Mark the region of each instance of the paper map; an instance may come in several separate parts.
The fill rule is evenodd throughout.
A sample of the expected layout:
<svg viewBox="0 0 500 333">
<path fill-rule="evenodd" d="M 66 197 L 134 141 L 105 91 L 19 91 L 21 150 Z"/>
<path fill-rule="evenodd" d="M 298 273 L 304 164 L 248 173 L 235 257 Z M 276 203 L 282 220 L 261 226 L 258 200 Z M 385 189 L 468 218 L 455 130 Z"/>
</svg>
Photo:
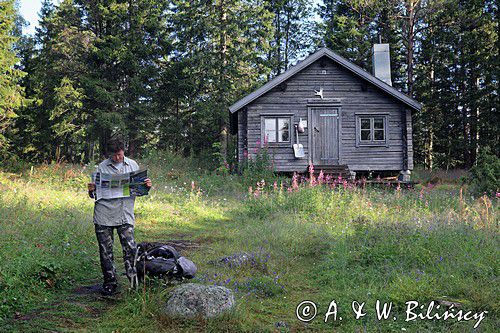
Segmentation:
<svg viewBox="0 0 500 333">
<path fill-rule="evenodd" d="M 148 195 L 149 189 L 145 184 L 145 180 L 147 177 L 147 170 L 140 170 L 135 172 L 120 174 L 111 174 L 96 172 L 92 173 L 92 182 L 96 184 L 96 190 L 94 196 L 96 200 L 105 199 L 110 199 L 134 196 L 139 196 Z"/>
</svg>

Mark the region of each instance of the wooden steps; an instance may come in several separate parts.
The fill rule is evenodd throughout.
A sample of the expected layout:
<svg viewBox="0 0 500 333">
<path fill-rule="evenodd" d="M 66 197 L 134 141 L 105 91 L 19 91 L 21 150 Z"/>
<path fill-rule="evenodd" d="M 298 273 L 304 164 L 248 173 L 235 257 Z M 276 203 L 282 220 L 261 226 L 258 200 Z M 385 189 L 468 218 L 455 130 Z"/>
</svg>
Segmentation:
<svg viewBox="0 0 500 333">
<path fill-rule="evenodd" d="M 351 175 L 347 165 L 314 165 L 314 175 L 319 175 L 320 172 L 323 171 L 323 174 L 332 176 L 336 178 L 338 177 L 342 177 L 344 179 L 350 179 Z M 306 173 L 309 173 L 309 166 L 306 170 Z"/>
</svg>

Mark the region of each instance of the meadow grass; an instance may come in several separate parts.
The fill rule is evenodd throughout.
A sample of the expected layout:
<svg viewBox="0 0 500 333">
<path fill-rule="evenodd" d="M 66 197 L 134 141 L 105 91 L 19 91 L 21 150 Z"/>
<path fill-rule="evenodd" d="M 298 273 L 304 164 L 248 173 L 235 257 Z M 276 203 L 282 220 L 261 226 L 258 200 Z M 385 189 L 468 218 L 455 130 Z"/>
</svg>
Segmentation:
<svg viewBox="0 0 500 333">
<path fill-rule="evenodd" d="M 78 293 L 80 287 L 101 282 L 97 249 L 92 223 L 93 201 L 87 197 L 86 184 L 92 168 L 67 165 L 40 166 L 15 174 L 0 172 L 0 331 L 175 332 L 292 332 L 296 331 L 339 332 L 459 332 L 472 331 L 475 320 L 467 322 L 422 320 L 405 322 L 405 302 L 414 299 L 425 305 L 434 300 L 455 302 L 468 311 L 488 311 L 477 332 L 496 332 L 499 324 L 497 317 L 499 307 L 498 290 L 498 199 L 474 198 L 454 184 L 418 186 L 414 189 L 362 188 L 336 180 L 335 186 L 310 182 L 294 185 L 283 177 L 255 184 L 249 192 L 245 179 L 235 175 L 211 173 L 188 161 L 167 159 L 160 163 L 144 160 L 155 186 L 151 194 L 136 200 L 136 241 L 185 240 L 196 246 L 183 250 L 183 254 L 195 262 L 199 270 L 194 282 L 228 287 L 235 292 L 237 303 L 235 311 L 214 319 L 199 318 L 184 320 L 168 318 L 161 312 L 172 286 L 165 286 L 158 281 L 149 281 L 137 291 L 124 291 L 118 300 L 103 300 L 93 294 Z M 303 300 L 313 300 L 318 306 L 318 317 L 307 324 L 296 319 L 295 308 Z M 376 300 L 394 303 L 390 320 L 377 321 L 374 312 Z M 324 316 L 332 299 L 337 302 L 342 320 L 323 322 Z M 365 302 L 366 316 L 356 320 L 351 310 L 353 300 Z M 115 244 L 116 266 L 123 273 L 119 244 Z M 231 261 L 244 253 L 249 260 Z"/>
</svg>

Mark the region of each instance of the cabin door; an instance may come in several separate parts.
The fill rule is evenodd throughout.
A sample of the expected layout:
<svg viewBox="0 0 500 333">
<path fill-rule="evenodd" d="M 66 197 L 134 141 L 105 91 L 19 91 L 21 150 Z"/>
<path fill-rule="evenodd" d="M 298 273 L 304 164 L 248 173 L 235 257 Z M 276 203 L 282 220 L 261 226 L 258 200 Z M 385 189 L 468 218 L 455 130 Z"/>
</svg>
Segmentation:
<svg viewBox="0 0 500 333">
<path fill-rule="evenodd" d="M 315 165 L 339 165 L 339 107 L 314 107 L 310 109 L 310 117 L 311 123 L 309 127 L 309 134 L 312 139 L 311 145 L 312 147 L 312 163 Z"/>
</svg>

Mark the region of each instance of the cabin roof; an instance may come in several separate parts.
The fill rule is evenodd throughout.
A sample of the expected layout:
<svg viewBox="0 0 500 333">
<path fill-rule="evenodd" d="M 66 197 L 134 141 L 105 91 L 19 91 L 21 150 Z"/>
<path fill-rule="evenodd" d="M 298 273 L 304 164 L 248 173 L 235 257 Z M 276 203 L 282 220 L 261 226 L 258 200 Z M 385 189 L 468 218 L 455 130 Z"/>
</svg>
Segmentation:
<svg viewBox="0 0 500 333">
<path fill-rule="evenodd" d="M 326 56 L 338 64 L 343 67 L 389 94 L 415 110 L 419 110 L 423 107 L 421 104 L 412 98 L 377 78 L 365 70 L 327 48 L 321 48 L 321 49 L 310 55 L 305 59 L 278 76 L 268 82 L 250 94 L 241 99 L 229 107 L 230 112 L 233 113 L 242 108 L 299 72 L 317 60 L 324 56 Z"/>
</svg>

